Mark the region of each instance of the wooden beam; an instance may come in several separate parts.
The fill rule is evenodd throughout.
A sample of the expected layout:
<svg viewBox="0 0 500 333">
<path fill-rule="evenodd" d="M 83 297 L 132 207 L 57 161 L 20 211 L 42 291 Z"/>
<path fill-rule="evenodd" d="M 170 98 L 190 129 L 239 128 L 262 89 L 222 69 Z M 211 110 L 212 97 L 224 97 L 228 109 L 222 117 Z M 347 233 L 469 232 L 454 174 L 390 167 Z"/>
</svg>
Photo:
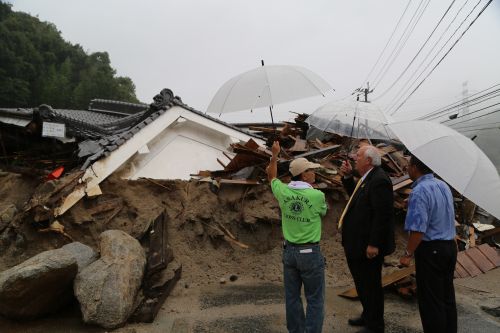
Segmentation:
<svg viewBox="0 0 500 333">
<path fill-rule="evenodd" d="M 398 190 L 412 183 L 413 181 L 410 179 L 406 179 L 408 180 L 405 180 L 395 185 L 393 185 L 393 192 Z"/>
<path fill-rule="evenodd" d="M 415 264 L 410 266 L 402 269 L 391 273 L 386 275 L 382 278 L 382 286 L 385 287 L 401 280 L 407 277 L 415 272 Z M 344 297 L 349 298 L 355 298 L 358 296 L 357 292 L 355 288 L 354 288 L 347 290 L 337 295 Z"/>
<path fill-rule="evenodd" d="M 479 240 L 481 240 L 481 241 L 486 238 L 500 233 L 500 227 L 494 227 L 496 228 L 492 229 L 482 232 L 479 236 Z"/>
<path fill-rule="evenodd" d="M 256 185 L 261 184 L 258 180 L 246 179 L 220 179 L 219 182 L 221 184 L 232 184 L 251 185 Z"/>
<path fill-rule="evenodd" d="M 223 155 L 231 161 L 232 161 L 233 158 L 228 154 L 227 153 L 223 151 L 223 153 L 222 151 Z"/>
</svg>

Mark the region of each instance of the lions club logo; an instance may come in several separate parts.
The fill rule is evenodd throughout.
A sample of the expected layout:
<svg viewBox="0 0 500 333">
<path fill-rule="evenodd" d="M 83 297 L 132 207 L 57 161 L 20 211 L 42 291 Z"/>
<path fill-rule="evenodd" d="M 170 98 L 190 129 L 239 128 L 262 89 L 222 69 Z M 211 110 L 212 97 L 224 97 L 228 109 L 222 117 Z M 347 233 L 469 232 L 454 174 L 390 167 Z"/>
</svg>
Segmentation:
<svg viewBox="0 0 500 333">
<path fill-rule="evenodd" d="M 289 206 L 291 212 L 295 213 L 296 214 L 300 214 L 304 209 L 303 204 L 299 201 L 293 201 L 295 202 L 291 202 Z"/>
</svg>

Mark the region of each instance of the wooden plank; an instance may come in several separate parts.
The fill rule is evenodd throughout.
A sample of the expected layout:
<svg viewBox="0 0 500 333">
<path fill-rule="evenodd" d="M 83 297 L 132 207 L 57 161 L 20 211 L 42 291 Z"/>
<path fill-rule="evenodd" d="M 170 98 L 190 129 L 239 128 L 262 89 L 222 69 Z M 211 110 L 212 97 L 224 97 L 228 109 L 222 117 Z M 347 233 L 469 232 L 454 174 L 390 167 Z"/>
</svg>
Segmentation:
<svg viewBox="0 0 500 333">
<path fill-rule="evenodd" d="M 303 152 L 307 151 L 307 141 L 305 140 L 300 139 L 300 137 L 299 136 L 295 137 L 289 135 L 289 137 L 296 141 L 295 142 L 293 146 L 289 149 L 287 150 L 294 152 Z"/>
<path fill-rule="evenodd" d="M 415 272 L 415 265 L 411 265 L 411 266 L 405 268 L 397 271 L 395 271 L 382 277 L 382 286 L 385 287 L 401 280 L 407 277 Z M 355 298 L 358 296 L 357 292 L 355 288 L 354 288 L 347 290 L 337 295 L 344 297 L 349 298 Z"/>
<path fill-rule="evenodd" d="M 392 185 L 396 185 L 410 178 L 408 174 L 406 174 L 400 177 L 390 177 L 391 179 Z"/>
<path fill-rule="evenodd" d="M 415 271 L 415 265 L 411 265 L 411 266 L 405 268 L 398 271 L 396 271 L 384 276 L 382 279 L 382 286 L 384 287 L 394 283 L 414 273 Z"/>
<path fill-rule="evenodd" d="M 398 193 L 405 195 L 410 195 L 412 191 L 412 189 L 410 188 L 402 188 L 404 189 L 400 189 L 399 188 Z"/>
<path fill-rule="evenodd" d="M 474 247 L 476 246 L 475 231 L 475 229 L 473 227 L 469 226 L 469 247 L 473 248 Z"/>
<path fill-rule="evenodd" d="M 221 184 L 233 184 L 252 185 L 257 185 L 262 183 L 257 180 L 247 179 L 220 179 L 219 182 Z"/>
<path fill-rule="evenodd" d="M 494 229 L 488 230 L 481 233 L 479 237 L 479 240 L 485 239 L 486 238 L 500 233 L 500 227 L 495 227 Z"/>
<path fill-rule="evenodd" d="M 456 262 L 455 271 L 455 276 L 459 278 L 463 278 L 471 276 L 468 273 L 458 261 Z"/>
<path fill-rule="evenodd" d="M 494 268 L 495 268 L 495 266 L 478 248 L 474 247 L 465 251 L 465 254 L 477 265 L 480 270 L 484 273 Z"/>
<path fill-rule="evenodd" d="M 166 225 L 166 217 L 165 212 L 162 212 L 155 220 L 149 233 L 149 245 L 146 272 L 147 276 L 154 274 L 166 268 L 169 263 L 173 258 L 172 253 L 167 250 L 167 246 L 166 241 L 167 238 L 166 233 L 167 233 L 165 223 Z"/>
<path fill-rule="evenodd" d="M 481 244 L 481 245 L 477 247 L 493 264 L 496 268 L 500 266 L 500 255 L 499 251 L 494 248 L 493 248 L 487 244 Z"/>
<path fill-rule="evenodd" d="M 465 251 L 460 251 L 457 256 L 457 260 L 472 278 L 473 277 L 483 273 L 481 271 L 475 264 L 465 253 Z"/>
<path fill-rule="evenodd" d="M 339 296 L 352 299 L 357 298 L 358 296 L 357 292 L 355 288 L 354 288 L 347 290 L 337 295 Z"/>
<path fill-rule="evenodd" d="M 395 185 L 393 185 L 393 192 L 398 190 L 406 186 L 407 186 L 413 182 L 411 179 L 406 179 L 408 180 L 405 180 Z"/>
<path fill-rule="evenodd" d="M 269 128 L 258 126 L 249 126 L 248 129 L 251 130 L 256 131 L 270 133 L 277 132 L 281 131 L 279 129 L 273 130 L 275 129 Z"/>
<path fill-rule="evenodd" d="M 340 145 L 334 145 L 332 146 L 331 146 L 317 150 L 313 150 L 296 156 L 295 158 L 297 158 L 302 157 L 307 158 L 320 155 L 321 154 L 325 154 L 330 153 L 334 151 L 339 149 L 342 146 Z"/>
<path fill-rule="evenodd" d="M 403 169 L 401 167 L 394 159 L 391 155 L 390 153 L 386 153 L 388 154 L 386 155 L 390 160 L 396 167 L 399 172 L 403 172 Z"/>
<path fill-rule="evenodd" d="M 227 153 L 225 151 L 221 152 L 223 153 L 223 155 L 231 161 L 233 158 L 234 157 L 232 157 Z"/>
</svg>

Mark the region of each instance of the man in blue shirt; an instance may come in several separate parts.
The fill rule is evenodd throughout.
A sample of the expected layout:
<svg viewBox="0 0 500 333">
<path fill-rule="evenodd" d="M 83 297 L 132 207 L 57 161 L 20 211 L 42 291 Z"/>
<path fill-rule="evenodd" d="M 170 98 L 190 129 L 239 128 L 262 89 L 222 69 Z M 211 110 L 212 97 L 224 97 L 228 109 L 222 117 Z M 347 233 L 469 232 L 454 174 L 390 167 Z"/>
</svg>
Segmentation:
<svg viewBox="0 0 500 333">
<path fill-rule="evenodd" d="M 402 265 L 409 266 L 412 257 L 415 256 L 417 288 L 420 315 L 424 332 L 437 332 L 442 333 L 457 332 L 457 313 L 453 280 L 457 254 L 457 248 L 455 238 L 455 218 L 452 194 L 447 184 L 433 176 L 432 171 L 423 163 L 412 155 L 407 172 L 414 181 L 412 193 L 410 194 L 405 224 L 405 230 L 409 232 L 408 244 L 405 255 L 400 260 Z"/>
</svg>

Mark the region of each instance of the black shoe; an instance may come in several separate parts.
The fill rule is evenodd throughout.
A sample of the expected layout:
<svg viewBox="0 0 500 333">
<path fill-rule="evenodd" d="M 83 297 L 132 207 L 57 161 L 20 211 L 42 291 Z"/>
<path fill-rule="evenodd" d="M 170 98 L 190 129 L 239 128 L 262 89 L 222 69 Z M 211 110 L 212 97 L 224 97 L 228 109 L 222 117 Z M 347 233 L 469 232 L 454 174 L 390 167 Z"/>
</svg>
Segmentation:
<svg viewBox="0 0 500 333">
<path fill-rule="evenodd" d="M 365 321 L 361 318 L 363 317 L 358 317 L 356 318 L 348 319 L 348 324 L 352 326 L 365 326 Z"/>
</svg>

